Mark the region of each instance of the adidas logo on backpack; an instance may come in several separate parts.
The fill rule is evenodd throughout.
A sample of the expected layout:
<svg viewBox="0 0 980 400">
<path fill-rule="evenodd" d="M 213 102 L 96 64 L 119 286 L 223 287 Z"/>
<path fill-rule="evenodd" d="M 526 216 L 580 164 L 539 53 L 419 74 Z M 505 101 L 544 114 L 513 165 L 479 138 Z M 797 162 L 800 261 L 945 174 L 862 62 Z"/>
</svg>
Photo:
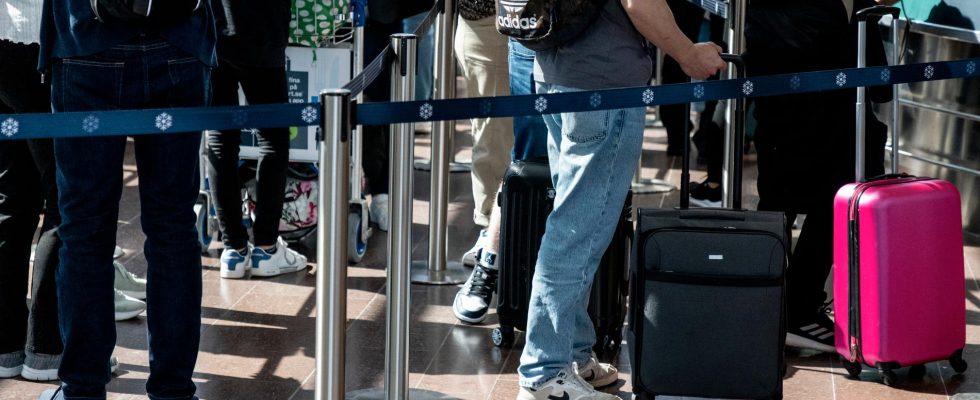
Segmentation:
<svg viewBox="0 0 980 400">
<path fill-rule="evenodd" d="M 608 0 L 496 0 L 497 9 L 496 28 L 500 33 L 513 38 L 532 50 L 544 50 L 564 44 L 576 38 L 596 20 Z"/>
</svg>

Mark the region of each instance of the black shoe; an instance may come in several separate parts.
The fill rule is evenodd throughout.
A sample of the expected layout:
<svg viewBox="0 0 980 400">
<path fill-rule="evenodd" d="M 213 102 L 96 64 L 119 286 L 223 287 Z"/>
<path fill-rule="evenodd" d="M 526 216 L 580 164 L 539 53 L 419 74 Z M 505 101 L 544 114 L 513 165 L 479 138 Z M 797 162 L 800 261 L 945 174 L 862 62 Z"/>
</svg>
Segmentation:
<svg viewBox="0 0 980 400">
<path fill-rule="evenodd" d="M 720 184 L 713 188 L 709 185 L 707 179 L 706 179 L 701 182 L 694 182 L 689 185 L 690 197 L 690 201 L 691 205 L 699 207 L 721 207 L 722 203 L 722 189 Z"/>
<path fill-rule="evenodd" d="M 477 324 L 481 323 L 485 320 L 493 294 L 496 289 L 498 271 L 477 263 L 474 267 L 473 271 L 467 281 L 460 289 L 455 298 L 453 305 L 453 313 L 460 321 L 470 324 Z"/>
<path fill-rule="evenodd" d="M 787 332 L 786 341 L 786 345 L 792 347 L 808 349 L 823 352 L 832 353 L 836 351 L 834 339 L 834 334 L 835 328 L 834 324 L 826 314 L 822 313 L 815 313 L 814 317 L 802 323 L 791 325 Z"/>
</svg>

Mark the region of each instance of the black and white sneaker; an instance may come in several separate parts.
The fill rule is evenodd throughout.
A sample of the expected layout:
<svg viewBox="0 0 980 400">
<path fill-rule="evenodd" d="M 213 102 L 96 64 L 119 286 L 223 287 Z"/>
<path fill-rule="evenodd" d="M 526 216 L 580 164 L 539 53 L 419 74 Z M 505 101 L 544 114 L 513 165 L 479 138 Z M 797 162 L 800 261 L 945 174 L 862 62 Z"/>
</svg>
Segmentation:
<svg viewBox="0 0 980 400">
<path fill-rule="evenodd" d="M 521 387 L 518 393 L 517 400 L 621 400 L 618 396 L 597 391 L 569 367 L 559 372 L 557 376 L 545 382 L 535 389 Z"/>
<path fill-rule="evenodd" d="M 815 317 L 803 323 L 792 326 L 788 329 L 786 340 L 787 346 L 831 353 L 836 351 L 834 339 L 834 324 L 825 313 L 816 313 Z"/>
<path fill-rule="evenodd" d="M 453 313 L 460 321 L 470 324 L 477 324 L 481 323 L 485 320 L 493 294 L 496 289 L 498 271 L 487 267 L 478 262 L 474 267 L 470 277 L 457 293 L 453 305 Z"/>
</svg>

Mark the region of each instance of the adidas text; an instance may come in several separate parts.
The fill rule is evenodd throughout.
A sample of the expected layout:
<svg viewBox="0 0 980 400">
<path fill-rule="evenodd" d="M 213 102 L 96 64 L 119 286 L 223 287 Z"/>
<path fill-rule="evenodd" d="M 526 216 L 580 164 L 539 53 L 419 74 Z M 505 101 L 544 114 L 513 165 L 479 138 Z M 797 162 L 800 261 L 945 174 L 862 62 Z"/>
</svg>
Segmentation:
<svg viewBox="0 0 980 400">
<path fill-rule="evenodd" d="M 498 16 L 497 21 L 498 26 L 509 28 L 528 29 L 535 29 L 540 27 L 540 21 L 537 17 L 524 18 L 520 18 L 516 16 L 512 18 L 509 16 Z"/>
</svg>

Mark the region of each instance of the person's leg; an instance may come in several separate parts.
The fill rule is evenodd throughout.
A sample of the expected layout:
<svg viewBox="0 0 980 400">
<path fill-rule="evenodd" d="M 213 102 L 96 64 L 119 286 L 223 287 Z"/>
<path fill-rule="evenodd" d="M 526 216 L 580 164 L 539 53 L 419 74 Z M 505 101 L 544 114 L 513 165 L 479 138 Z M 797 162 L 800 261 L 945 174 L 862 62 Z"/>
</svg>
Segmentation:
<svg viewBox="0 0 980 400">
<path fill-rule="evenodd" d="M 0 377 L 11 377 L 19 375 L 24 361 L 24 348 L 27 332 L 28 310 L 25 303 L 28 278 L 30 248 L 33 234 L 38 222 L 38 214 L 40 210 L 36 186 L 37 176 L 25 141 L 9 141 L 0 145 L 0 321 L 4 321 L 4 327 L 0 331 Z"/>
<path fill-rule="evenodd" d="M 191 399 L 196 389 L 192 377 L 198 354 L 202 287 L 200 248 L 196 240 L 196 218 L 193 210 L 198 194 L 199 182 L 198 155 L 200 133 L 191 132 L 141 136 L 135 139 L 136 160 L 140 178 L 141 225 L 146 237 L 144 248 L 148 266 L 147 321 L 150 361 L 150 374 L 146 387 L 150 399 Z M 210 69 L 198 60 L 168 44 L 160 48 L 147 50 L 145 54 L 147 75 L 143 79 L 149 87 L 148 107 L 202 107 L 208 105 L 209 95 L 208 84 Z"/>
<path fill-rule="evenodd" d="M 256 171 L 255 220 L 253 227 L 254 248 L 250 262 L 252 276 L 274 276 L 283 273 L 305 270 L 307 258 L 288 248 L 285 243 L 279 236 L 279 227 L 282 217 L 286 179 L 289 158 L 290 134 L 288 128 L 267 128 L 257 131 L 257 142 L 259 149 L 259 158 Z M 286 74 L 284 68 L 257 68 L 239 67 L 239 80 L 249 104 L 272 104 L 288 102 L 286 87 Z"/>
<path fill-rule="evenodd" d="M 466 81 L 467 97 L 502 96 L 509 94 L 509 87 L 507 63 L 508 52 L 507 39 L 496 31 L 493 18 L 489 17 L 480 20 L 470 21 L 459 17 L 456 34 L 455 47 L 456 55 Z M 474 143 L 472 151 L 472 188 L 475 206 L 473 217 L 475 224 L 486 227 L 489 223 L 490 213 L 496 198 L 496 190 L 499 186 L 510 160 L 510 154 L 514 141 L 512 120 L 508 118 L 476 118 L 471 120 Z"/>
<path fill-rule="evenodd" d="M 60 252 L 60 264 L 56 274 L 59 321 L 64 347 L 59 374 L 67 397 L 105 398 L 105 386 L 110 380 L 109 361 L 116 339 L 113 306 L 113 270 L 107 267 L 112 262 L 122 185 L 121 171 L 126 142 L 125 137 L 55 139 L 55 151 L 58 169 L 59 204 L 63 221 L 58 230 L 63 242 Z M 67 89 L 54 91 L 53 100 L 56 111 L 88 109 L 104 109 L 115 102 L 100 103 L 98 98 L 84 99 L 80 94 L 93 91 L 72 90 L 88 81 L 102 82 L 102 87 L 121 85 L 122 69 L 115 66 L 61 65 L 66 68 L 55 68 L 52 79 L 54 87 Z"/>
<path fill-rule="evenodd" d="M 694 125 L 690 123 L 685 124 L 685 119 L 690 120 L 687 105 L 683 104 L 659 105 L 659 116 L 667 132 L 668 143 L 667 150 L 667 156 L 681 156 L 683 149 L 683 141 L 688 139 Z M 672 11 L 676 23 L 683 33 L 690 39 L 696 42 L 703 22 L 704 11 L 698 7 L 690 4 L 684 0 L 667 0 Z M 658 85 L 688 82 L 690 78 L 685 74 L 678 63 L 666 54 L 663 58 L 662 74 L 661 75 L 663 82 L 657 82 Z"/>
<path fill-rule="evenodd" d="M 267 128 L 257 131 L 257 142 L 259 149 L 256 182 L 257 192 L 255 196 L 256 203 L 255 220 L 252 227 L 255 247 L 268 249 L 274 247 L 277 241 L 279 222 L 281 218 L 284 198 L 286 170 L 288 166 L 290 134 L 288 128 Z M 288 102 L 285 69 L 281 68 L 255 68 L 239 67 L 239 81 L 249 104 L 279 104 Z"/>
<path fill-rule="evenodd" d="M 60 364 L 62 348 L 60 330 L 53 328 L 58 326 L 57 298 L 55 276 L 59 260 L 58 253 L 61 246 L 61 239 L 57 228 L 61 221 L 58 205 L 53 140 L 44 140 L 34 140 L 29 143 L 32 156 L 38 171 L 44 194 L 44 220 L 41 226 L 35 254 L 32 290 L 32 300 L 28 328 L 28 338 L 25 350 L 26 355 L 24 376 L 29 379 L 40 380 L 50 380 L 57 379 L 57 370 Z"/>
<path fill-rule="evenodd" d="M 0 321 L 5 321 L 4 328 L 0 330 L 0 377 L 11 377 L 20 374 L 23 362 L 28 320 L 28 310 L 25 305 L 29 266 L 30 245 L 36 228 L 42 201 L 37 173 L 29 152 L 27 142 L 18 140 L 0 143 Z M 37 74 L 35 67 L 38 49 L 37 45 L 26 45 L 0 40 L 0 82 L 0 113 L 46 112 L 50 110 L 50 104 L 39 80 L 32 80 Z"/>
<path fill-rule="evenodd" d="M 211 196 L 211 201 L 216 213 L 225 249 L 238 250 L 242 256 L 247 256 L 248 232 L 242 224 L 241 193 L 241 185 L 238 173 L 238 168 L 241 134 L 240 130 L 227 130 L 223 131 L 208 131 L 207 135 L 208 145 L 207 170 Z M 239 105 L 239 72 L 230 64 L 222 64 L 213 71 L 211 82 L 213 97 L 212 106 L 230 106 Z M 239 277 L 241 270 L 232 275 Z"/>
<path fill-rule="evenodd" d="M 609 243 L 622 211 L 630 180 L 641 150 L 644 112 L 642 108 L 576 113 L 544 116 L 549 132 L 549 158 L 556 190 L 555 206 L 549 217 L 533 278 L 526 343 L 518 370 L 522 387 L 535 388 L 570 366 L 573 360 L 573 347 L 580 332 L 575 332 L 578 321 L 570 316 L 585 312 L 586 302 L 598 263 Z M 552 93 L 575 91 L 561 86 L 542 84 L 543 92 Z"/>
</svg>

